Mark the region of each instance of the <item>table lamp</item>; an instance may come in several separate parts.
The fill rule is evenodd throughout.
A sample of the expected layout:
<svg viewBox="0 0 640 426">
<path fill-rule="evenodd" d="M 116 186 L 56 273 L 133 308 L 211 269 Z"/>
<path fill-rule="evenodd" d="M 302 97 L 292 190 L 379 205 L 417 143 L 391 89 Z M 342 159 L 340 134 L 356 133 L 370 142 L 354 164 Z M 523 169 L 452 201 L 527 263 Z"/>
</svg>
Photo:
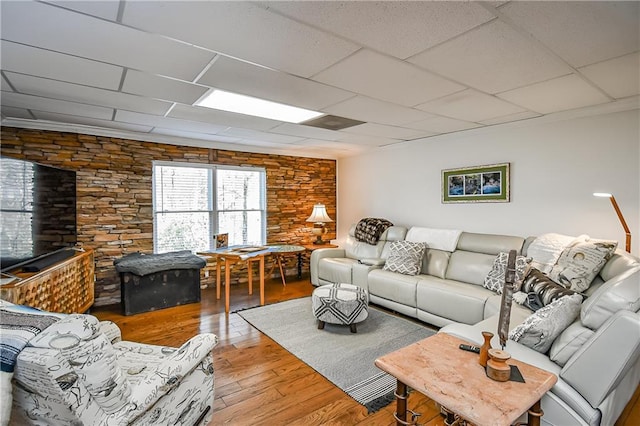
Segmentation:
<svg viewBox="0 0 640 426">
<path fill-rule="evenodd" d="M 594 196 L 599 197 L 609 198 L 626 234 L 626 239 L 625 250 L 630 253 L 631 251 L 631 234 L 626 222 L 619 208 L 614 196 L 608 193 L 593 193 Z"/>
<path fill-rule="evenodd" d="M 312 234 L 316 235 L 316 241 L 312 244 L 319 245 L 326 244 L 326 242 L 322 240 L 322 236 L 326 231 L 325 227 L 325 223 L 333 221 L 328 215 L 324 204 L 315 204 L 311 216 L 305 221 L 314 223 L 312 230 Z"/>
</svg>

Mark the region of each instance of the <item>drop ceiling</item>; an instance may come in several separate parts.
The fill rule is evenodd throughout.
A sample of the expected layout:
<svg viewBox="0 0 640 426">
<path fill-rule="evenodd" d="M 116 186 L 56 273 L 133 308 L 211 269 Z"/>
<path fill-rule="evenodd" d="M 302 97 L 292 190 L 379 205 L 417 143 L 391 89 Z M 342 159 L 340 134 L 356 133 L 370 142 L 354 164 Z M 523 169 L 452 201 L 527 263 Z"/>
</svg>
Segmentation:
<svg viewBox="0 0 640 426">
<path fill-rule="evenodd" d="M 69 131 L 183 145 L 328 158 L 356 155 L 371 149 L 418 139 L 428 142 L 432 136 L 589 108 L 606 108 L 616 104 L 638 109 L 640 77 L 640 2 L 610 2 L 445 2 L 427 1 L 347 2 L 325 1 L 258 2 L 238 1 L 1 1 L 1 112 L 3 125 Z M 292 105 L 364 123 L 340 130 L 332 130 L 210 109 L 193 105 L 211 89 L 219 89 Z"/>
</svg>

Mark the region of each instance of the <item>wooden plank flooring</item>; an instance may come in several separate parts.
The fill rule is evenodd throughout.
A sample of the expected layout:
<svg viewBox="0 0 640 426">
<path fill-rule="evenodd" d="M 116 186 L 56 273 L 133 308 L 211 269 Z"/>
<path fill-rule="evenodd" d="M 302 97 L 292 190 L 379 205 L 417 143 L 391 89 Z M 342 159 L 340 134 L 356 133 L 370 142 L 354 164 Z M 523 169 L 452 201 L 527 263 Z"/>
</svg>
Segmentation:
<svg viewBox="0 0 640 426">
<path fill-rule="evenodd" d="M 158 345 L 179 346 L 195 334 L 209 332 L 218 335 L 219 343 L 214 350 L 215 388 L 214 416 L 210 425 L 321 425 L 359 425 L 386 426 L 395 425 L 393 414 L 396 404 L 391 404 L 379 411 L 369 415 L 364 407 L 357 403 L 329 381 L 267 337 L 255 329 L 235 313 L 224 315 L 224 298 L 216 300 L 215 289 L 210 287 L 202 291 L 202 302 L 129 316 L 121 315 L 119 306 L 97 307 L 91 313 L 100 319 L 114 321 L 122 330 L 123 339 Z M 298 281 L 289 276 L 286 288 L 278 277 L 265 280 L 265 302 L 269 304 L 310 295 L 314 287 L 310 283 L 308 277 Z M 428 426 L 443 426 L 444 422 L 435 403 L 417 392 L 412 392 L 409 397 L 409 407 L 420 414 L 419 423 Z M 231 312 L 259 305 L 259 293 L 255 288 L 252 296 L 248 295 L 246 285 L 231 286 Z M 637 393 L 615 426 L 629 426 L 637 424 L 640 412 L 640 404 Z"/>
</svg>

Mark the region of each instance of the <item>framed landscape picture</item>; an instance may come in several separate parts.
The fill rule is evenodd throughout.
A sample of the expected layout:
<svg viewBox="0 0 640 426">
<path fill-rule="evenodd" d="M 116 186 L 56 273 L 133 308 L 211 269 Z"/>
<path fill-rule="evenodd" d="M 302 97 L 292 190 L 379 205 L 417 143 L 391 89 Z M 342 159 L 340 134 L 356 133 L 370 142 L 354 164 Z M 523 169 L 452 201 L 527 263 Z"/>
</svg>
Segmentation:
<svg viewBox="0 0 640 426">
<path fill-rule="evenodd" d="M 509 202 L 510 198 L 509 193 L 509 163 L 442 170 L 442 203 Z"/>
</svg>

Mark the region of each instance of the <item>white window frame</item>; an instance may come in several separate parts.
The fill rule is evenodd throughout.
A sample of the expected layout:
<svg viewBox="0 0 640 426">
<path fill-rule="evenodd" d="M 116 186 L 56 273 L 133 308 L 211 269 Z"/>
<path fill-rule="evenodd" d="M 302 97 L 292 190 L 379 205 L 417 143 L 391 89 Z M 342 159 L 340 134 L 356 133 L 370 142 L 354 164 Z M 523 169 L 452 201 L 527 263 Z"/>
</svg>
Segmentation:
<svg viewBox="0 0 640 426">
<path fill-rule="evenodd" d="M 215 247 L 213 240 L 213 235 L 219 233 L 219 213 L 223 212 L 244 211 L 244 210 L 222 210 L 218 209 L 217 200 L 217 185 L 216 176 L 218 170 L 236 170 L 254 172 L 258 172 L 260 177 L 261 199 L 261 205 L 259 209 L 245 210 L 247 211 L 260 211 L 262 227 L 261 232 L 261 244 L 265 244 L 266 240 L 267 217 L 266 200 L 266 168 L 247 166 L 234 166 L 228 165 L 162 161 L 152 161 L 152 192 L 153 224 L 153 242 L 154 252 L 158 252 L 157 218 L 158 214 L 167 213 L 208 213 L 210 225 L 212 231 L 209 236 L 209 248 Z M 205 169 L 209 169 L 208 180 L 209 189 L 208 194 L 208 210 L 190 210 L 181 212 L 176 210 L 162 211 L 157 210 L 155 197 L 156 191 L 156 166 L 180 167 Z"/>
</svg>

